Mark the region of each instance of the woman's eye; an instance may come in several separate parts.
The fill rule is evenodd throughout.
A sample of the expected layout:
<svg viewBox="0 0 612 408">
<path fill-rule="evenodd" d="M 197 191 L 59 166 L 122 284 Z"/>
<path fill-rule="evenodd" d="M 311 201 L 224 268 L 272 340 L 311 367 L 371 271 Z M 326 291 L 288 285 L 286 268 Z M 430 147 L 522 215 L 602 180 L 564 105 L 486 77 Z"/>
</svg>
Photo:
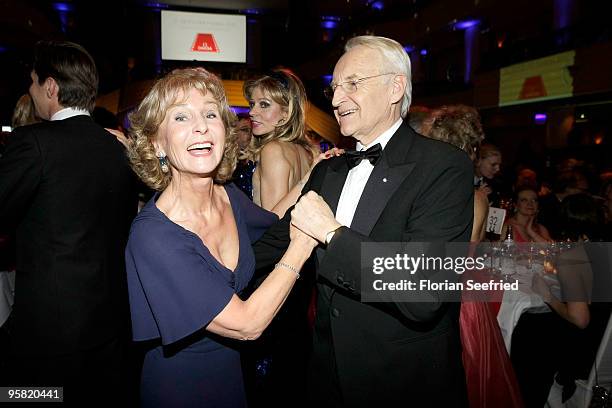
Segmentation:
<svg viewBox="0 0 612 408">
<path fill-rule="evenodd" d="M 217 113 L 215 112 L 209 112 L 206 114 L 206 118 L 209 119 L 213 119 L 217 118 Z"/>
<path fill-rule="evenodd" d="M 261 101 L 263 102 L 260 102 L 260 107 L 264 109 L 269 107 L 271 105 L 267 102 L 265 101 Z"/>
<path fill-rule="evenodd" d="M 252 109 L 255 105 L 256 104 L 252 101 L 249 101 L 249 108 Z"/>
<path fill-rule="evenodd" d="M 182 114 L 179 114 L 175 116 L 175 121 L 177 121 L 181 122 L 187 120 L 187 116 Z"/>
</svg>

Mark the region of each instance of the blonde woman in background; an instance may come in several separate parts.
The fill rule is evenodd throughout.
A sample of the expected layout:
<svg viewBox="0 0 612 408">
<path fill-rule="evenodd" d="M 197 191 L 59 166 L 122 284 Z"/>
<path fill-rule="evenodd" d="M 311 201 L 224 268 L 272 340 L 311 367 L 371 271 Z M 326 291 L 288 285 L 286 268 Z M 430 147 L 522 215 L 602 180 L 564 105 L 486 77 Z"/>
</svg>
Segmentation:
<svg viewBox="0 0 612 408">
<path fill-rule="evenodd" d="M 36 113 L 36 110 L 32 99 L 29 94 L 23 94 L 18 100 L 15 107 L 12 118 L 11 124 L 12 128 L 28 125 L 36 123 L 41 122 L 41 120 Z"/>
<path fill-rule="evenodd" d="M 305 89 L 299 78 L 288 69 L 275 69 L 270 73 L 254 80 L 247 81 L 244 86 L 244 95 L 249 102 L 253 136 L 251 144 L 251 154 L 257 165 L 253 177 L 253 201 L 264 209 L 279 213 L 273 209 L 308 173 L 320 151 L 306 140 L 305 113 L 307 101 Z"/>
</svg>

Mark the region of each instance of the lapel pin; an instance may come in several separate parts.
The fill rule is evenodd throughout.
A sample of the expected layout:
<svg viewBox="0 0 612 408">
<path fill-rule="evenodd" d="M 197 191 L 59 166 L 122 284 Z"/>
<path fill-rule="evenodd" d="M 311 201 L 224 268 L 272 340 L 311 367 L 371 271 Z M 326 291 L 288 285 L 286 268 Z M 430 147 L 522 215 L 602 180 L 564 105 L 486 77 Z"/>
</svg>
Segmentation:
<svg viewBox="0 0 612 408">
<path fill-rule="evenodd" d="M 385 183 L 388 181 L 386 177 L 381 180 Z"/>
</svg>

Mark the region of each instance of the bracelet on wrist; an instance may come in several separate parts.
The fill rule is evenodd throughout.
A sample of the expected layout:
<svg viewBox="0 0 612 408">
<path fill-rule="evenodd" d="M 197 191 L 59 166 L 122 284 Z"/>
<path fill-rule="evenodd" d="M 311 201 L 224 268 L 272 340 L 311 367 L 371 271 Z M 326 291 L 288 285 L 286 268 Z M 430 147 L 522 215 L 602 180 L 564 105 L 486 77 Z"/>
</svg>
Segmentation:
<svg viewBox="0 0 612 408">
<path fill-rule="evenodd" d="M 282 267 L 289 270 L 293 272 L 297 275 L 297 279 L 301 278 L 300 277 L 300 274 L 298 269 L 293 266 L 283 262 L 277 262 L 279 263 L 275 264 L 275 268 Z"/>
</svg>

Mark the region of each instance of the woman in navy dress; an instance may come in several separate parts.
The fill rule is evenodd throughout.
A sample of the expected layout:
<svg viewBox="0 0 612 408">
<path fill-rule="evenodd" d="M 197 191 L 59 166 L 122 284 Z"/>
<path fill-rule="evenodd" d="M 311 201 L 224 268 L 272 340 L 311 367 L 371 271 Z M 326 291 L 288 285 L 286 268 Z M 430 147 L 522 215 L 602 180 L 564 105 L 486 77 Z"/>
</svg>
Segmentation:
<svg viewBox="0 0 612 408">
<path fill-rule="evenodd" d="M 292 241 L 285 255 L 261 286 L 246 301 L 238 297 L 252 276 L 255 264 L 251 244 L 277 217 L 253 205 L 235 186 L 223 184 L 230 178 L 235 164 L 237 149 L 230 125 L 233 120 L 220 79 L 202 69 L 175 70 L 157 82 L 132 116 L 130 158 L 135 170 L 146 184 L 158 191 L 133 222 L 126 253 L 134 341 L 150 341 L 151 346 L 145 357 L 141 385 L 142 406 L 242 407 L 246 405 L 240 362 L 235 340 L 250 340 L 259 337 L 279 309 L 299 276 L 298 272 L 316 244 L 314 240 L 294 228 L 291 233 Z"/>
</svg>

